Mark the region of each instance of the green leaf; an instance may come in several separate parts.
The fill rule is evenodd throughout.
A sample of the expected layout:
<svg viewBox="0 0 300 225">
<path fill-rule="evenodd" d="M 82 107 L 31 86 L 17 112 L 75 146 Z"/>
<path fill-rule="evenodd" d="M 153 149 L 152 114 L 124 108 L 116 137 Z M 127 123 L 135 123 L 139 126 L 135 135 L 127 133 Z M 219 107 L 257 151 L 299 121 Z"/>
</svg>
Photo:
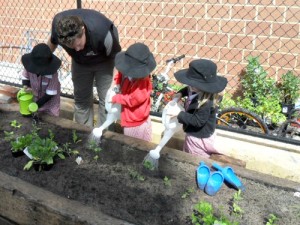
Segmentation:
<svg viewBox="0 0 300 225">
<path fill-rule="evenodd" d="M 32 166 L 34 161 L 32 160 L 31 160 L 28 162 L 27 163 L 24 167 L 23 170 L 30 170 Z"/>
</svg>

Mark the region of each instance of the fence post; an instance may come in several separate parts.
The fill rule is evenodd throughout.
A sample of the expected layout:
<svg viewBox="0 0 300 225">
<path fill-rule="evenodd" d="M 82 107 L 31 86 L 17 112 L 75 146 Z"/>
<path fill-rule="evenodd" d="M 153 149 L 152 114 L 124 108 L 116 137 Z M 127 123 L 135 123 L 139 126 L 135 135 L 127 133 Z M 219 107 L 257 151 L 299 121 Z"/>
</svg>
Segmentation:
<svg viewBox="0 0 300 225">
<path fill-rule="evenodd" d="M 77 7 L 78 9 L 82 8 L 81 5 L 81 0 L 76 0 L 77 2 Z"/>
</svg>

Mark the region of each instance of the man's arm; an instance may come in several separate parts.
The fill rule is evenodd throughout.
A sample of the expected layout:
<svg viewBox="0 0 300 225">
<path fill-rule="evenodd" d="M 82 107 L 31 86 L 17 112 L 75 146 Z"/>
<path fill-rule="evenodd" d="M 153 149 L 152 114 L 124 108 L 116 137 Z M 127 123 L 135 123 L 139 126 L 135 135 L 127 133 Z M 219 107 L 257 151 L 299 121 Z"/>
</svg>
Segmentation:
<svg viewBox="0 0 300 225">
<path fill-rule="evenodd" d="M 58 45 L 56 45 L 51 42 L 51 38 L 49 38 L 47 44 L 52 52 L 54 52 L 56 50 L 57 46 Z"/>
</svg>

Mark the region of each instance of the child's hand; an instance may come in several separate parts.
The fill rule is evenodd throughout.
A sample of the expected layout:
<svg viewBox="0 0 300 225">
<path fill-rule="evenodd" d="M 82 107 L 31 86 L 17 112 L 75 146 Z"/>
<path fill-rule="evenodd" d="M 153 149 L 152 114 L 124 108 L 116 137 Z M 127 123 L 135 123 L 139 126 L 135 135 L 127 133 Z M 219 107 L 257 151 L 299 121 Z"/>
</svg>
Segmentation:
<svg viewBox="0 0 300 225">
<path fill-rule="evenodd" d="M 32 93 L 32 89 L 29 87 L 25 85 L 24 87 L 23 85 L 23 90 L 27 93 Z"/>
<path fill-rule="evenodd" d="M 173 97 L 172 101 L 178 102 L 182 97 L 182 94 L 180 93 L 176 93 Z"/>
</svg>

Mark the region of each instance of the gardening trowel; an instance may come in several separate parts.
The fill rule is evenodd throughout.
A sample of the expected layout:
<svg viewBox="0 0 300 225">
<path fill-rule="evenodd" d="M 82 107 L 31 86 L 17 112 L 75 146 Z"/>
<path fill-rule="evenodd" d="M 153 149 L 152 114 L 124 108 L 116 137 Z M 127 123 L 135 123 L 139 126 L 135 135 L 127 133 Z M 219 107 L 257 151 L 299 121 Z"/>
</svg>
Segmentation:
<svg viewBox="0 0 300 225">
<path fill-rule="evenodd" d="M 105 129 L 111 125 L 114 122 L 120 118 L 121 106 L 120 104 L 115 103 L 111 103 L 112 96 L 113 97 L 116 93 L 116 89 L 114 88 L 110 89 L 109 89 L 106 95 L 105 102 L 105 106 L 107 113 L 106 121 L 99 127 L 93 129 L 92 134 L 94 138 L 99 139 L 101 138 L 104 128 Z"/>
</svg>

